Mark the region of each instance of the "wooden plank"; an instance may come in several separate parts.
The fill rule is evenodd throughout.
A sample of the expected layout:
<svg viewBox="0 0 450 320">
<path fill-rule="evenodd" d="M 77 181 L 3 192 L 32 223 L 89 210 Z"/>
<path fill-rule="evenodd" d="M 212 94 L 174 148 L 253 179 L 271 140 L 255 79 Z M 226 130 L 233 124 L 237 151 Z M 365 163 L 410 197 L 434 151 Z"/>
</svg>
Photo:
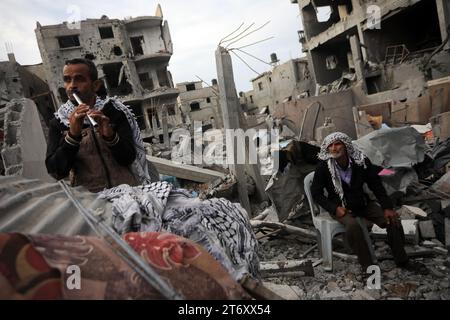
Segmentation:
<svg viewBox="0 0 450 320">
<path fill-rule="evenodd" d="M 211 182 L 219 178 L 224 179 L 226 175 L 220 172 L 201 168 L 194 166 L 182 164 L 178 164 L 170 160 L 159 158 L 157 157 L 147 156 L 147 160 L 153 163 L 156 168 L 160 174 L 167 175 L 196 182 L 205 183 Z"/>
</svg>

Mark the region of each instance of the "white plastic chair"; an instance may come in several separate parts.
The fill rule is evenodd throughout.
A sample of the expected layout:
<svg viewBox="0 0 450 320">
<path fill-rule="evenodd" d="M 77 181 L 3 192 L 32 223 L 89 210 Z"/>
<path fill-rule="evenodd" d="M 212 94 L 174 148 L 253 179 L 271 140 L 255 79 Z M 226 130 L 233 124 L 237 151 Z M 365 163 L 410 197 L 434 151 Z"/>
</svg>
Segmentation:
<svg viewBox="0 0 450 320">
<path fill-rule="evenodd" d="M 311 192 L 311 187 L 314 176 L 314 172 L 310 172 L 304 179 L 304 191 L 308 200 L 314 226 L 320 232 L 320 246 L 322 257 L 322 264 L 325 271 L 333 271 L 332 254 L 332 240 L 335 235 L 345 232 L 345 226 L 332 218 L 328 212 L 318 205 L 314 203 Z"/>
</svg>

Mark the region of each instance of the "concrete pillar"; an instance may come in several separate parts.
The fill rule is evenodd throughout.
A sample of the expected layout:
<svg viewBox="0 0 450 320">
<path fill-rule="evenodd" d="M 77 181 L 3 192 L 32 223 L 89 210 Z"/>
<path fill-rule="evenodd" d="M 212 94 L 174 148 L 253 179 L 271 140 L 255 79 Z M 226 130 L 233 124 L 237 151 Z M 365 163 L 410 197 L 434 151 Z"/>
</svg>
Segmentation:
<svg viewBox="0 0 450 320">
<path fill-rule="evenodd" d="M 233 130 L 239 128 L 239 100 L 236 91 L 233 72 L 231 56 L 224 48 L 218 47 L 215 53 L 218 79 L 220 91 L 220 101 L 222 109 L 225 130 Z M 230 170 L 235 176 L 237 180 L 238 190 L 240 202 L 242 206 L 247 212 L 250 218 L 252 214 L 248 195 L 245 171 L 245 165 L 237 164 L 237 152 L 246 152 L 243 145 L 238 146 L 233 142 L 234 150 L 227 149 L 227 155 L 230 151 L 234 154 L 233 163 L 229 165 Z"/>
<path fill-rule="evenodd" d="M 168 127 L 168 123 L 167 119 L 168 115 L 167 110 L 167 105 L 163 105 L 162 114 L 162 123 L 163 133 L 164 145 L 167 147 L 171 146 L 170 145 L 169 134 Z"/>
<path fill-rule="evenodd" d="M 367 46 L 366 48 L 364 36 L 361 24 L 358 24 L 357 28 L 358 32 L 359 39 L 360 43 L 362 46 L 360 46 L 362 54 L 362 58 L 364 64 L 368 59 Z"/>
<path fill-rule="evenodd" d="M 141 107 L 144 120 L 146 129 L 146 131 L 150 131 L 152 127 L 150 122 L 149 117 L 147 110 L 148 110 L 145 105 L 142 105 Z"/>
<path fill-rule="evenodd" d="M 450 25 L 450 4 L 448 0 L 436 0 L 436 4 L 439 21 L 441 33 L 442 41 L 443 41 L 447 38 L 448 34 L 447 29 Z M 450 49 L 450 42 L 447 42 L 447 43 L 444 48 L 446 49 Z"/>
<path fill-rule="evenodd" d="M 355 67 L 356 74 L 359 81 L 362 81 L 362 87 L 365 93 L 367 90 L 364 74 L 364 61 L 363 63 L 361 52 L 359 39 L 357 35 L 354 35 L 350 37 L 350 42 L 353 59 L 353 60 Z"/>
</svg>

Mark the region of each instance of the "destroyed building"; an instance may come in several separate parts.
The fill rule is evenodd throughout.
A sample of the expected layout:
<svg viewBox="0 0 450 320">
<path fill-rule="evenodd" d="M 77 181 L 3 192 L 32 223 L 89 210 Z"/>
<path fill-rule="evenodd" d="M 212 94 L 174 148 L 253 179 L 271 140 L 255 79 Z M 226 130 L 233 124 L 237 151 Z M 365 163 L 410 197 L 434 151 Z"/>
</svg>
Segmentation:
<svg viewBox="0 0 450 320">
<path fill-rule="evenodd" d="M 449 81 L 450 70 L 449 41 L 450 7 L 448 1 L 376 1 L 350 0 L 334 1 L 290 0 L 298 6 L 304 29 L 299 31 L 300 41 L 308 59 L 308 64 L 316 83 L 315 96 L 307 99 L 291 101 L 280 106 L 274 113 L 274 117 L 287 118 L 295 124 L 303 139 L 316 141 L 315 130 L 324 123 L 327 117 L 331 118 L 336 129 L 344 132 L 355 138 L 367 133 L 363 128 L 368 126 L 366 116 L 383 116 L 383 122 L 390 126 L 400 126 L 408 124 L 424 124 L 435 121 L 440 127 L 445 127 L 447 119 L 443 114 L 450 111 L 447 103 L 448 99 Z M 317 13 L 324 9 L 329 12 L 329 16 L 322 17 Z"/>
<path fill-rule="evenodd" d="M 113 19 L 103 16 L 99 19 L 89 19 L 72 24 L 64 23 L 56 25 L 42 26 L 38 21 L 35 32 L 50 88 L 54 95 L 59 106 L 67 100 L 61 75 L 65 61 L 76 58 L 85 58 L 93 60 L 104 83 L 103 95 L 116 96 L 126 104 L 130 106 L 136 116 L 144 138 L 158 138 L 162 140 L 164 128 L 167 124 L 168 130 L 181 122 L 181 114 L 177 111 L 176 104 L 178 90 L 174 87 L 172 77 L 167 68 L 170 59 L 173 53 L 173 46 L 168 23 L 164 21 L 161 9 L 159 5 L 155 16 L 142 16 L 123 20 Z"/>
<path fill-rule="evenodd" d="M 212 86 L 204 87 L 202 81 L 187 82 L 179 83 L 176 86 L 180 93 L 178 100 L 179 105 L 183 113 L 188 116 L 187 122 L 192 124 L 196 121 L 200 121 L 205 128 L 203 129 L 208 129 L 212 128 L 217 129 L 223 128 L 222 113 L 219 100 L 219 90 L 217 80 L 213 79 L 212 82 Z"/>
<path fill-rule="evenodd" d="M 276 105 L 287 100 L 298 99 L 308 97 L 314 93 L 315 83 L 309 71 L 307 59 L 303 58 L 292 59 L 282 64 L 278 64 L 278 60 L 275 53 L 271 57 L 273 66 L 272 70 L 263 73 L 257 77 L 251 80 L 253 88 L 253 90 L 241 94 L 241 104 L 245 105 L 248 113 L 261 112 L 265 112 L 270 113 Z"/>
<path fill-rule="evenodd" d="M 38 109 L 42 122 L 48 125 L 54 111 L 54 102 L 48 86 L 41 74 L 42 64 L 27 66 L 22 66 L 17 62 L 13 53 L 8 53 L 8 61 L 0 62 L 0 109 L 3 109 L 7 103 L 14 99 L 18 99 L 26 97 L 34 101 Z"/>
</svg>

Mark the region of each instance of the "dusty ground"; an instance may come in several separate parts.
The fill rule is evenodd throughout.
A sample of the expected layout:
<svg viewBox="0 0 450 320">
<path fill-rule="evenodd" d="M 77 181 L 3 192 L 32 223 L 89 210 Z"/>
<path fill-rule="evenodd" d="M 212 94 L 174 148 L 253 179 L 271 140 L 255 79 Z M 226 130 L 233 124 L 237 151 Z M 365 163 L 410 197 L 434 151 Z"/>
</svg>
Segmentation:
<svg viewBox="0 0 450 320">
<path fill-rule="evenodd" d="M 344 261 L 338 257 L 333 257 L 334 272 L 326 272 L 321 265 L 314 268 L 315 277 L 288 277 L 266 278 L 262 280 L 271 284 L 291 286 L 291 294 L 288 296 L 292 299 L 309 299 L 320 300 L 327 299 L 346 300 L 350 299 L 365 300 L 389 300 L 394 299 L 417 300 L 450 300 L 450 256 L 436 254 L 430 257 L 415 259 L 426 265 L 430 271 L 428 275 L 419 275 L 397 268 L 393 260 L 384 260 L 380 262 L 381 273 L 381 290 L 369 290 L 366 286 L 366 280 L 363 280 L 358 263 Z M 261 262 L 268 261 L 301 260 L 301 255 L 315 243 L 314 241 L 301 241 L 298 236 L 284 234 L 263 238 L 260 242 L 259 254 Z M 311 228 L 309 213 L 304 213 L 288 223 L 299 226 Z M 377 257 L 390 254 L 390 249 L 384 241 L 377 241 L 374 243 Z M 320 257 L 317 248 L 305 258 L 316 262 Z M 418 248 L 408 245 L 407 250 L 413 251 Z M 335 251 L 346 252 L 344 248 L 335 248 Z"/>
</svg>

